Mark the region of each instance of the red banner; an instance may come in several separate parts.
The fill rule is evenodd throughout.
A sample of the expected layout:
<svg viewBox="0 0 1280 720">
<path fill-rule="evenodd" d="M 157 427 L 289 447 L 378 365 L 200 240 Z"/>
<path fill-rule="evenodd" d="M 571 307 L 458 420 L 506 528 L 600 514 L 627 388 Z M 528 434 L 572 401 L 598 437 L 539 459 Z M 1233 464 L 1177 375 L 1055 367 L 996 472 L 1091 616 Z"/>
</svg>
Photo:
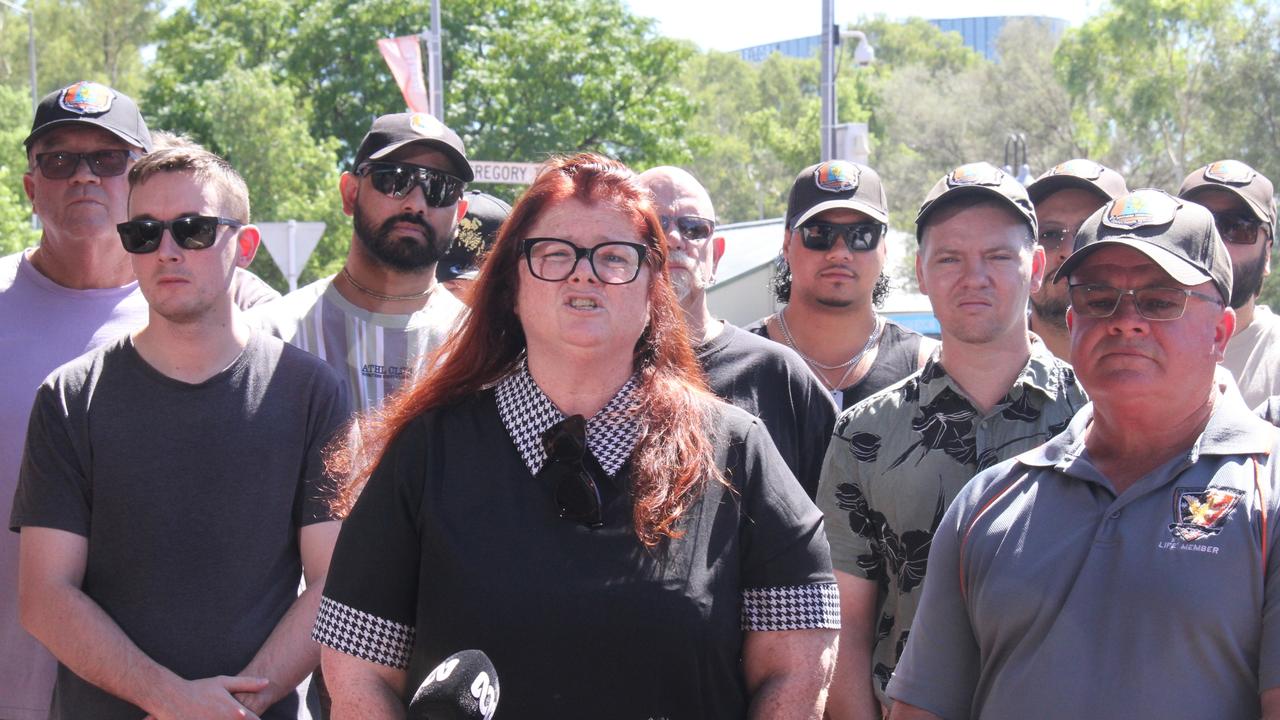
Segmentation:
<svg viewBox="0 0 1280 720">
<path fill-rule="evenodd" d="M 415 35 L 392 38 L 379 39 L 377 43 L 380 51 L 401 91 L 409 111 L 414 112 L 429 113 L 430 109 L 424 76 L 421 46 L 419 37 Z"/>
</svg>

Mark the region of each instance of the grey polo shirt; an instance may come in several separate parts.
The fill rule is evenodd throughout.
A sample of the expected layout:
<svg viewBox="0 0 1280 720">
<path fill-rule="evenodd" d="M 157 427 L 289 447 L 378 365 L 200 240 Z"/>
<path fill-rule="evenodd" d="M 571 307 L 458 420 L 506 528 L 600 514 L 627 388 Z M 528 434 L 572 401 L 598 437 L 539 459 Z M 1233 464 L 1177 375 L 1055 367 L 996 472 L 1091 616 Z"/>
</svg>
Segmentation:
<svg viewBox="0 0 1280 720">
<path fill-rule="evenodd" d="M 1231 379 L 1219 374 L 1219 398 L 1206 428 L 1188 451 L 1153 471 L 1117 498 L 1108 479 L 1090 462 L 1082 438 L 1094 411 L 1090 403 L 1053 440 L 975 476 L 945 513 L 929 554 L 929 573 L 907 647 L 887 691 L 890 696 L 947 718 L 1258 718 L 1260 690 L 1280 685 L 1280 462 L 1280 431 L 1252 415 Z"/>
</svg>

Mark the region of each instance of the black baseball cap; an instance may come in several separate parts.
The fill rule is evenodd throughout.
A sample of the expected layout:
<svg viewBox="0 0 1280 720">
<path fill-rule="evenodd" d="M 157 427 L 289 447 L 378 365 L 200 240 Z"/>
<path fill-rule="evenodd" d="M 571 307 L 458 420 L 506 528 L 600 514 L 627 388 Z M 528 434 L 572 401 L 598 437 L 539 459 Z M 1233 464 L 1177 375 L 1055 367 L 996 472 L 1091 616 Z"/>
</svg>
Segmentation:
<svg viewBox="0 0 1280 720">
<path fill-rule="evenodd" d="M 152 151 L 152 140 L 145 122 L 135 102 L 128 96 L 102 84 L 89 81 L 79 81 L 45 96 L 37 106 L 31 132 L 23 142 L 28 150 L 39 137 L 55 128 L 77 124 L 91 125 L 103 128 L 122 140 L 147 152 Z"/>
<path fill-rule="evenodd" d="M 1218 233 L 1212 214 L 1203 206 L 1171 195 L 1159 189 L 1147 188 L 1133 191 L 1104 205 L 1084 222 L 1076 235 L 1073 252 L 1058 269 L 1053 282 L 1066 278 L 1093 252 L 1108 245 L 1123 245 L 1143 253 L 1180 284 L 1190 287 L 1211 280 L 1226 304 L 1230 301 L 1232 286 L 1232 266 L 1228 252 Z"/>
<path fill-rule="evenodd" d="M 984 199 L 995 199 L 1003 202 L 1029 225 L 1033 238 L 1038 236 L 1038 223 L 1034 208 L 1025 188 L 1016 179 L 987 162 L 976 162 L 957 167 L 937 182 L 930 191 L 921 206 L 916 219 L 916 234 L 918 241 L 922 238 L 923 229 L 931 215 L 940 207 L 966 197 L 975 202 Z"/>
<path fill-rule="evenodd" d="M 1059 164 L 1048 170 L 1027 186 L 1026 190 L 1033 204 L 1037 204 L 1053 193 L 1066 189 L 1080 189 L 1089 191 L 1098 195 L 1101 201 L 1113 200 L 1127 194 L 1128 190 L 1124 178 L 1117 172 L 1092 160 L 1077 158 Z"/>
<path fill-rule="evenodd" d="M 436 276 L 439 281 L 454 279 L 473 279 L 478 271 L 478 262 L 481 256 L 493 246 L 499 229 L 511 212 L 511 206 L 501 199 L 483 192 L 473 190 L 466 193 L 467 209 L 463 218 L 458 222 L 456 234 L 448 250 L 437 263 Z"/>
<path fill-rule="evenodd" d="M 796 228 L 816 215 L 829 209 L 846 208 L 860 212 L 881 223 L 888 224 L 888 204 L 880 177 L 872 168 L 855 162 L 843 160 L 832 160 L 807 167 L 801 171 L 794 182 L 789 195 L 786 220 L 788 228 Z"/>
<path fill-rule="evenodd" d="M 1225 191 L 1235 195 L 1245 203 L 1257 220 L 1269 224 L 1274 232 L 1276 216 L 1273 182 L 1245 163 L 1235 160 L 1222 160 L 1205 166 L 1190 173 L 1184 180 L 1178 193 L 1180 197 L 1193 200 L 1196 194 L 1211 188 Z"/>
<path fill-rule="evenodd" d="M 382 159 L 405 145 L 417 143 L 431 147 L 445 154 L 454 166 L 455 174 L 468 183 L 474 179 L 473 170 L 466 156 L 463 142 L 457 134 L 432 115 L 425 113 L 395 113 L 381 116 L 375 119 L 369 131 L 363 139 L 356 153 L 354 167 L 359 168 L 365 161 Z"/>
</svg>

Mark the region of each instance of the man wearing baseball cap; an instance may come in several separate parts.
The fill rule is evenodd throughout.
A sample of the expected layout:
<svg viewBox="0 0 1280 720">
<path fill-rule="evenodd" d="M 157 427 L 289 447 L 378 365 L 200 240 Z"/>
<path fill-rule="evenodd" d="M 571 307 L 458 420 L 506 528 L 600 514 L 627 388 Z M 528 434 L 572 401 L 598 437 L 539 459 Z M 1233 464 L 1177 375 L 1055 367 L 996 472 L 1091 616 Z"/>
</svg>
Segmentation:
<svg viewBox="0 0 1280 720">
<path fill-rule="evenodd" d="M 457 223 L 466 214 L 465 186 L 474 176 L 460 136 L 429 114 L 399 113 L 377 117 L 358 148 L 352 168 L 341 176 L 340 185 L 344 212 L 353 217 L 353 236 L 342 271 L 317 281 L 264 308 L 260 320 L 283 339 L 325 359 L 348 382 L 356 411 L 370 410 L 407 381 L 423 357 L 439 347 L 465 306 L 436 280 L 436 264 L 451 242 Z"/>
<path fill-rule="evenodd" d="M 463 197 L 467 207 L 465 216 L 459 221 L 449 250 L 439 259 L 436 269 L 436 279 L 458 298 L 468 304 L 468 294 L 471 284 L 478 275 L 485 255 L 495 242 L 498 231 L 511 212 L 511 206 L 503 200 L 487 193 L 471 190 Z"/>
<path fill-rule="evenodd" d="M 1046 254 L 1045 282 L 1030 297 L 1031 310 L 1029 317 L 1030 329 L 1039 336 L 1054 355 L 1064 360 L 1067 356 L 1070 340 L 1065 318 L 1068 303 L 1065 285 L 1048 281 L 1070 254 L 1075 234 L 1083 222 L 1103 204 L 1127 193 L 1125 181 L 1119 173 L 1091 160 L 1076 158 L 1056 165 L 1027 186 L 1027 193 L 1035 208 L 1039 228 L 1037 242 Z"/>
<path fill-rule="evenodd" d="M 1230 305 L 1236 312 L 1236 333 L 1228 345 L 1222 363 L 1233 375 L 1247 404 L 1254 408 L 1274 395 L 1280 395 L 1280 320 L 1267 306 L 1256 304 L 1264 281 L 1270 273 L 1270 262 L 1275 233 L 1276 209 L 1272 182 L 1245 163 L 1234 160 L 1222 160 L 1197 169 L 1185 177 L 1178 195 L 1210 209 L 1232 262 L 1233 280 Z"/>
<path fill-rule="evenodd" d="M 839 408 L 847 408 L 917 370 L 936 344 L 876 313 L 890 287 L 884 269 L 888 228 L 888 204 L 880 178 L 872 168 L 853 162 L 835 159 L 805 168 L 796 178 L 789 195 L 782 251 L 773 282 L 777 301 L 786 307 L 744 329 L 784 344 L 796 351 L 830 392 Z"/>
<path fill-rule="evenodd" d="M 1070 290 L 1071 363 L 1092 400 L 1055 439 L 977 475 L 946 512 L 933 539 L 924 591 L 908 645 L 888 690 L 896 718 L 1251 718 L 1280 716 L 1280 552 L 1280 434 L 1249 411 L 1228 374 L 1217 369 L 1234 328 L 1232 265 L 1207 209 L 1157 190 L 1143 189 L 1110 202 L 1089 218 L 1076 236 L 1074 252 L 1056 275 Z"/>
<path fill-rule="evenodd" d="M 1015 179 L 985 162 L 960 166 L 938 181 L 923 202 L 916 220 L 919 244 L 915 270 L 922 291 L 929 297 L 941 328 L 942 346 L 918 372 L 845 412 L 838 420 L 822 473 L 817 500 L 823 512 L 841 596 L 842 624 L 839 655 L 828 708 L 830 718 L 878 718 L 889 701 L 884 692 L 912 629 L 922 582 L 936 571 L 927 561 L 932 538 L 953 498 L 978 471 L 1046 441 L 1060 430 L 1086 402 L 1070 368 L 1028 332 L 1025 318 L 1028 296 L 1041 282 L 1045 253 L 1036 245 L 1037 217 L 1023 187 Z"/>
</svg>

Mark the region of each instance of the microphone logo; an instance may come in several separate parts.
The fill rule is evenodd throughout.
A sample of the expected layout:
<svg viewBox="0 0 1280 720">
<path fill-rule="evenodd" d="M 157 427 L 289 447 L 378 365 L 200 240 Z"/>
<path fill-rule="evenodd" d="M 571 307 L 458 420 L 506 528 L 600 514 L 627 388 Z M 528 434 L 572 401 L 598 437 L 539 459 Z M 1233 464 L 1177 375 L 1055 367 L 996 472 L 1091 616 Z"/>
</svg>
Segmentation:
<svg viewBox="0 0 1280 720">
<path fill-rule="evenodd" d="M 487 672 L 480 671 L 471 685 L 470 690 L 472 695 L 476 700 L 480 711 L 483 715 L 484 720 L 492 720 L 498 704 L 499 691 L 497 685 L 492 683 Z"/>
</svg>

